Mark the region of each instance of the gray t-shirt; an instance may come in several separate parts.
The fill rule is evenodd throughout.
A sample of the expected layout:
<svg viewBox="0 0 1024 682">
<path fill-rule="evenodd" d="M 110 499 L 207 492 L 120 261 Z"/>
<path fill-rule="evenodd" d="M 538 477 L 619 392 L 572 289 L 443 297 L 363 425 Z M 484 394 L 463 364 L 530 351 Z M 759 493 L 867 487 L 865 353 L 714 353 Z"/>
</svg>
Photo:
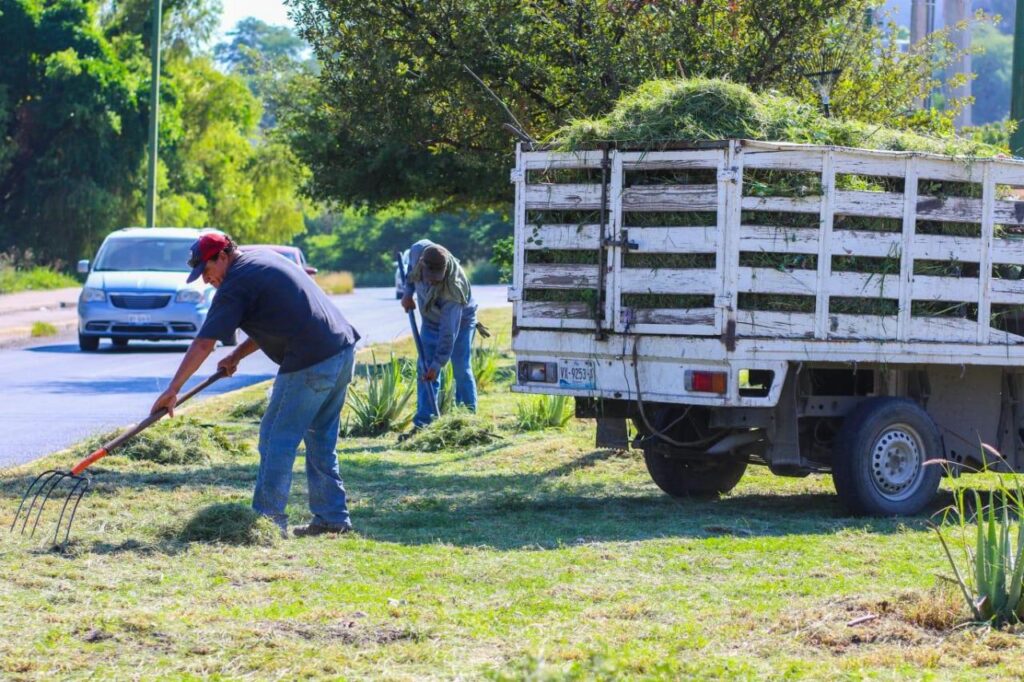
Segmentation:
<svg viewBox="0 0 1024 682">
<path fill-rule="evenodd" d="M 228 341 L 238 328 L 253 339 L 270 359 L 279 365 L 282 373 L 295 372 L 312 366 L 335 355 L 358 341 L 359 334 L 313 280 L 295 264 L 270 251 L 238 252 L 215 296 L 205 323 L 199 333 L 198 337 Z"/>
</svg>

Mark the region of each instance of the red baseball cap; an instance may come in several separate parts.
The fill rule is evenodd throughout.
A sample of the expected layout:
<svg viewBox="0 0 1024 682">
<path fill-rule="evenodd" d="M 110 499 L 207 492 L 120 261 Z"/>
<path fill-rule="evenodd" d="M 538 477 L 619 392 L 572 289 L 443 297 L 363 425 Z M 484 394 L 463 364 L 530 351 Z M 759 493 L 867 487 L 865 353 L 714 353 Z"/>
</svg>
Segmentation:
<svg viewBox="0 0 1024 682">
<path fill-rule="evenodd" d="M 218 255 L 221 251 L 229 245 L 230 241 L 227 236 L 219 232 L 212 232 L 201 235 L 191 246 L 191 256 L 187 264 L 193 269 L 186 280 L 189 284 L 201 276 L 207 262 Z"/>
</svg>

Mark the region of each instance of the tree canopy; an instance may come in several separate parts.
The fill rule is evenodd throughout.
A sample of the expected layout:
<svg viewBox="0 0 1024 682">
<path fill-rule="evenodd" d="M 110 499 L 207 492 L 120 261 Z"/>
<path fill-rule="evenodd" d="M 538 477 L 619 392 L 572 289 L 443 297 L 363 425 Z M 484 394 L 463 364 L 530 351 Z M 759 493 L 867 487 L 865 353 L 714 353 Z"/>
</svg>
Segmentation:
<svg viewBox="0 0 1024 682">
<path fill-rule="evenodd" d="M 290 97 L 284 127 L 295 150 L 314 172 L 309 190 L 316 199 L 381 203 L 409 197 L 470 204 L 508 199 L 507 171 L 513 139 L 501 124 L 515 119 L 534 137 L 542 139 L 574 117 L 587 117 L 606 112 L 620 95 L 652 79 L 683 76 L 719 77 L 760 89 L 777 89 L 809 99 L 815 96 L 805 75 L 829 39 L 846 39 L 845 30 L 865 25 L 867 9 L 877 4 L 868 0 L 696 0 L 669 3 L 650 0 L 537 0 L 527 3 L 511 0 L 289 0 L 302 36 L 311 44 L 322 65 L 322 76 Z M 900 97 L 874 89 L 875 99 L 855 97 L 856 91 L 887 68 L 870 59 L 885 37 L 872 29 L 854 58 L 865 71 L 846 70 L 837 105 L 873 120 L 909 107 L 915 95 L 906 69 L 889 68 L 886 82 Z M 913 78 L 930 78 L 931 65 Z"/>
</svg>

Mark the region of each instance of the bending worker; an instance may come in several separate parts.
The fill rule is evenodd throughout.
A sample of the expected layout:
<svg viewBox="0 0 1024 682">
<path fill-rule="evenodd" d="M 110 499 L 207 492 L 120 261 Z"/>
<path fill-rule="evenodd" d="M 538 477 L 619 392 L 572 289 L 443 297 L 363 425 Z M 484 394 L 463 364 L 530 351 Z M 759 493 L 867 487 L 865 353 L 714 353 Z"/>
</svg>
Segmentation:
<svg viewBox="0 0 1024 682">
<path fill-rule="evenodd" d="M 407 313 L 418 305 L 422 322 L 420 333 L 425 356 L 418 365 L 417 410 L 413 420 L 414 428 L 423 428 L 437 416 L 432 407 L 437 404 L 440 371 L 451 360 L 455 387 L 455 402 L 473 411 L 477 408 L 477 390 L 471 366 L 471 347 L 477 324 L 476 318 L 477 304 L 473 301 L 469 282 L 457 259 L 444 247 L 425 239 L 415 243 L 409 250 L 409 273 L 401 304 Z M 486 336 L 486 330 L 481 328 L 481 334 Z M 415 292 L 416 303 L 412 300 Z"/>
<path fill-rule="evenodd" d="M 360 336 L 318 286 L 302 270 L 270 250 L 241 251 L 225 234 L 214 232 L 203 234 L 192 246 L 190 283 L 200 277 L 218 290 L 204 324 L 182 360 L 167 389 L 156 399 L 151 411 L 167 408 L 172 415 L 178 392 L 213 350 L 217 340 L 228 342 L 239 328 L 249 337 L 217 364 L 230 377 L 242 359 L 260 349 L 280 367 L 260 426 L 259 443 L 260 464 L 252 504 L 254 510 L 272 519 L 286 534 L 287 522 L 286 508 L 297 447 L 304 440 L 311 523 L 293 528 L 296 536 L 348 532 L 352 527 L 335 450 L 339 431 L 340 414 L 353 373 L 354 347 Z"/>
</svg>

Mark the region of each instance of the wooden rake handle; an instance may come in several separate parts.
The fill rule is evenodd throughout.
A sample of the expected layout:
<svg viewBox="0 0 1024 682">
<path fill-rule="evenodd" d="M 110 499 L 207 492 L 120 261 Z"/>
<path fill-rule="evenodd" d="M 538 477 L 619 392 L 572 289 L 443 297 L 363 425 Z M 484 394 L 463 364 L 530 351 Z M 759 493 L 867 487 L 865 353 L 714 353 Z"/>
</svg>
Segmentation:
<svg viewBox="0 0 1024 682">
<path fill-rule="evenodd" d="M 119 435 L 96 450 L 78 462 L 71 470 L 71 475 L 78 475 L 94 463 L 103 458 L 119 447 L 124 443 L 167 415 L 167 408 L 162 408 L 138 423 L 124 433 Z M 175 407 L 180 406 L 198 393 L 226 375 L 222 369 L 181 396 L 176 402 Z"/>
</svg>

